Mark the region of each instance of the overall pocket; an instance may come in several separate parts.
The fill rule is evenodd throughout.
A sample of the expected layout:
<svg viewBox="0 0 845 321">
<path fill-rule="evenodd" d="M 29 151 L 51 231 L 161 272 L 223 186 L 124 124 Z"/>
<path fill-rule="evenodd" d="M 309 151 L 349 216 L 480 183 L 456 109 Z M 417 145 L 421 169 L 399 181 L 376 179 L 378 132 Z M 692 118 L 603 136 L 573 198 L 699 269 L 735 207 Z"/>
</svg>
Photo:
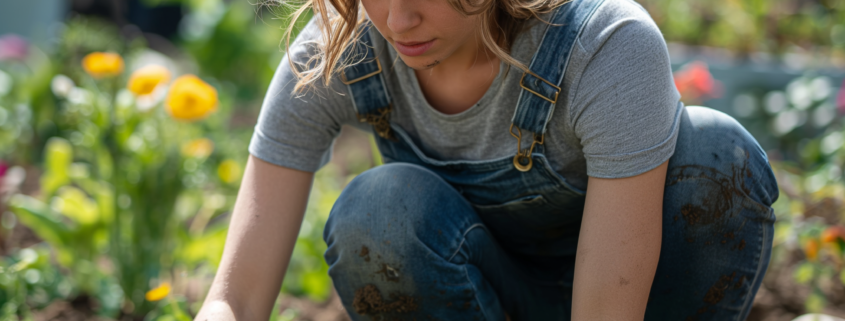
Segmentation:
<svg viewBox="0 0 845 321">
<path fill-rule="evenodd" d="M 573 255 L 576 247 L 582 212 L 574 213 L 566 213 L 566 211 L 551 204 L 546 196 L 541 194 L 534 194 L 523 196 L 497 205 L 473 205 L 477 213 L 486 226 L 503 247 L 514 252 L 531 256 L 550 256 Z"/>
</svg>

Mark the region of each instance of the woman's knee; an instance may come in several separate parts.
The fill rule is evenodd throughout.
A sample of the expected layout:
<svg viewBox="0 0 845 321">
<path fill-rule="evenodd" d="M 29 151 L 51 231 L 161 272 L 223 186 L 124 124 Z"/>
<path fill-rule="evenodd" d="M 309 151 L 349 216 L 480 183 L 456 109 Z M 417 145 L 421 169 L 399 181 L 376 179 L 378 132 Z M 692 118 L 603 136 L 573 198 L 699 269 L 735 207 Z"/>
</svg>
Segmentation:
<svg viewBox="0 0 845 321">
<path fill-rule="evenodd" d="M 766 154 L 757 141 L 739 122 L 729 115 L 707 107 L 689 106 L 682 117 L 675 152 L 670 161 L 667 183 L 692 176 L 707 176 L 727 189 L 733 189 L 737 192 L 746 194 L 756 202 L 768 206 L 775 202 L 779 195 L 777 183 Z"/>
<path fill-rule="evenodd" d="M 332 209 L 324 231 L 324 238 L 329 246 L 337 248 L 351 246 L 361 249 L 363 244 L 383 243 L 388 242 L 392 250 L 401 252 L 422 242 L 443 256 L 448 256 L 451 246 L 431 236 L 455 236 L 477 219 L 472 208 L 454 188 L 433 172 L 421 166 L 403 163 L 392 163 L 373 168 L 359 175 L 351 181 L 341 194 Z"/>
<path fill-rule="evenodd" d="M 436 201 L 443 193 L 442 189 L 452 188 L 436 174 L 420 166 L 406 163 L 392 163 L 376 167 L 366 171 L 354 178 L 344 189 L 332 209 L 329 219 L 329 225 L 358 226 L 365 222 L 373 222 L 373 214 L 377 214 L 380 219 L 401 217 L 406 221 L 431 210 Z"/>
</svg>

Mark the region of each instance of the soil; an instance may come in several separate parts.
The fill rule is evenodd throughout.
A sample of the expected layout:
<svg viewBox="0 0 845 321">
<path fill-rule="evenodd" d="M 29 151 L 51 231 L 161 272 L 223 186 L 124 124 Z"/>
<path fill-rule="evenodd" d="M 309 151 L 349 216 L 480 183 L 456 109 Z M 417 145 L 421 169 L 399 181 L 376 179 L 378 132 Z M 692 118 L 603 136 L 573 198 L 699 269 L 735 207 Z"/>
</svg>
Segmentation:
<svg viewBox="0 0 845 321">
<path fill-rule="evenodd" d="M 315 302 L 306 298 L 299 298 L 282 294 L 279 305 L 282 314 L 287 310 L 291 309 L 297 312 L 297 316 L 292 320 L 297 321 L 311 320 L 309 321 L 350 321 L 349 317 L 342 305 L 341 301 L 338 295 L 333 291 L 329 299 L 325 302 Z"/>
<path fill-rule="evenodd" d="M 366 262 L 369 262 L 370 260 L 369 251 L 368 247 L 362 245 L 362 247 L 359 254 L 357 254 L 361 257 L 363 257 Z"/>
<path fill-rule="evenodd" d="M 710 304 L 714 305 L 720 302 L 724 298 L 725 294 L 725 290 L 729 287 L 730 283 L 736 275 L 736 271 L 729 276 L 724 275 L 709 289 L 704 298 L 704 302 Z"/>
<path fill-rule="evenodd" d="M 108 319 L 102 318 L 94 315 L 93 307 L 94 303 L 89 297 L 84 295 L 76 298 L 71 301 L 67 301 L 61 300 L 53 302 L 42 310 L 33 313 L 33 321 L 84 321 L 88 320 L 99 321 L 107 321 Z"/>
<path fill-rule="evenodd" d="M 414 298 L 406 295 L 402 295 L 395 293 L 390 294 L 390 302 L 384 301 L 380 292 L 376 286 L 370 284 L 356 290 L 354 297 L 352 306 L 357 314 L 373 316 L 384 313 L 398 313 L 411 312 L 417 310 L 418 306 Z"/>
</svg>

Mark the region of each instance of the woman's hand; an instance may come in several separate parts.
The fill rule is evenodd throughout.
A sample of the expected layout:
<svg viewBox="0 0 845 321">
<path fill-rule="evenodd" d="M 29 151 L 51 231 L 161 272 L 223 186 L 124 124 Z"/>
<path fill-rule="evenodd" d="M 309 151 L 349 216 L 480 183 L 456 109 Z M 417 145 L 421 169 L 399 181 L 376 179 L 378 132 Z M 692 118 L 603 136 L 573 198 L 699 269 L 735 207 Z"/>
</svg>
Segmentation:
<svg viewBox="0 0 845 321">
<path fill-rule="evenodd" d="M 224 301 L 214 301 L 210 302 L 206 301 L 199 312 L 195 318 L 195 320 L 200 321 L 223 320 L 237 320 L 234 313 L 228 303 Z"/>
</svg>

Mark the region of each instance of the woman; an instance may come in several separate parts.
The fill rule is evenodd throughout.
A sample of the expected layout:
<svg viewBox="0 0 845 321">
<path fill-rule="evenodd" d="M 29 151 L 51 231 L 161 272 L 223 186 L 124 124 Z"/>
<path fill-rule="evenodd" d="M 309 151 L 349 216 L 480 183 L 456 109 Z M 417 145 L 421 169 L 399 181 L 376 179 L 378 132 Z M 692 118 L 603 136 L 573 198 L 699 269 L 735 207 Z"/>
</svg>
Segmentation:
<svg viewBox="0 0 845 321">
<path fill-rule="evenodd" d="M 325 256 L 334 285 L 352 320 L 744 320 L 770 260 L 774 215 L 771 206 L 779 192 L 765 153 L 751 135 L 730 116 L 704 107 L 683 107 L 673 83 L 666 43 L 645 9 L 631 0 L 489 0 L 470 3 L 457 0 L 361 0 L 361 14 L 356 0 L 333 0 L 330 8 L 320 1 L 310 3 L 318 13 L 297 38 L 271 84 L 249 148 L 251 156 L 236 204 L 221 265 L 198 320 L 266 319 L 277 295 L 300 225 L 314 171 L 327 162 L 332 142 L 344 123 L 373 132 L 387 164 L 362 173 L 346 187 L 331 212 L 323 237 L 329 246 Z"/>
</svg>

